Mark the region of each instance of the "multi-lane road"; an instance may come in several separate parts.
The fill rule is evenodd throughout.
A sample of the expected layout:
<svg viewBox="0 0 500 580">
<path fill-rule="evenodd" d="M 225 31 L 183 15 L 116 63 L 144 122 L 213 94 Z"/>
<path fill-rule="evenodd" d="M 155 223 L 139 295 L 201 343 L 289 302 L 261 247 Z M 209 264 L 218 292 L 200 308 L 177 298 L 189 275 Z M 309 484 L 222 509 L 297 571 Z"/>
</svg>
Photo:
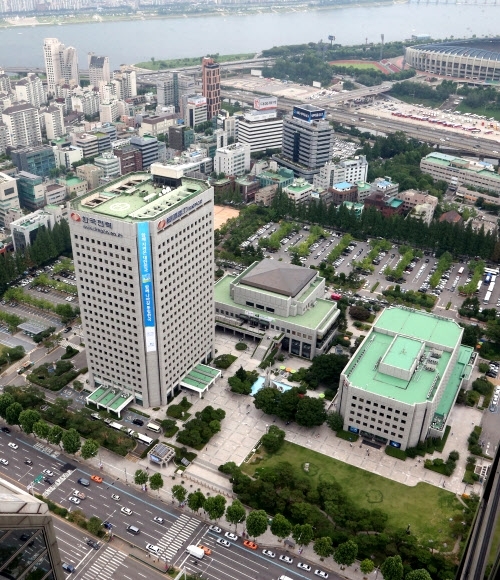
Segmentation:
<svg viewBox="0 0 500 580">
<path fill-rule="evenodd" d="M 278 559 L 284 551 L 276 550 L 276 559 L 265 556 L 260 548 L 256 552 L 244 547 L 241 538 L 230 542 L 230 548 L 217 543 L 218 534 L 210 530 L 207 524 L 186 509 L 177 508 L 175 504 L 165 503 L 129 484 L 134 468 L 132 463 L 128 482 L 108 477 L 102 472 L 94 473 L 84 463 L 69 459 L 59 452 L 12 428 L 10 433 L 0 432 L 0 457 L 9 461 L 8 465 L 0 464 L 0 475 L 25 488 L 41 475 L 50 479 L 35 484 L 34 491 L 71 510 L 81 509 L 88 518 L 95 516 L 110 523 L 115 540 L 95 550 L 85 544 L 85 534 L 60 520 L 56 520 L 56 531 L 63 560 L 75 566 L 77 571 L 73 577 L 84 580 L 109 580 L 120 577 L 130 580 L 150 576 L 149 568 L 141 571 L 142 564 L 118 549 L 122 545 L 146 562 L 162 566 L 172 565 L 202 574 L 203 578 L 210 580 L 271 580 L 285 574 L 294 580 L 306 580 L 314 577 L 315 565 L 311 563 L 311 573 L 296 568 L 298 561 L 292 554 L 295 562 L 288 564 Z M 204 544 L 213 552 L 200 560 L 186 554 L 186 546 Z M 105 480 L 101 483 L 91 482 L 88 488 L 77 483 L 80 478 L 90 479 L 92 475 L 100 475 Z M 160 547 L 159 558 L 147 554 L 146 547 L 148 543 Z M 77 506 L 69 500 L 75 490 L 86 495 Z M 129 524 L 140 528 L 138 536 L 126 532 Z M 129 508 L 130 515 L 123 513 L 121 508 Z M 162 523 L 155 521 L 155 517 L 164 518 Z M 15 443 L 19 448 L 9 447 L 8 443 Z M 337 578 L 331 572 L 329 578 Z"/>
</svg>

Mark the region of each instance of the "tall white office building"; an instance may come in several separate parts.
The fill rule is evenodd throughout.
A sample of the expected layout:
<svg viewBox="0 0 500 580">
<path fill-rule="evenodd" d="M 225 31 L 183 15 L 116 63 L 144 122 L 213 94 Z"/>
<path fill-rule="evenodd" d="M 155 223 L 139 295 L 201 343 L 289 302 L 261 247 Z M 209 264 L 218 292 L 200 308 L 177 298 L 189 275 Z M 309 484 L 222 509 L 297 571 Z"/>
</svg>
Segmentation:
<svg viewBox="0 0 500 580">
<path fill-rule="evenodd" d="M 48 90 L 50 93 L 54 93 L 58 84 L 63 83 L 74 83 L 79 84 L 79 73 L 77 53 L 75 47 L 67 47 L 57 39 L 53 38 L 46 38 L 44 41 L 44 55 L 47 78 Z"/>
<path fill-rule="evenodd" d="M 161 405 L 189 379 L 185 377 L 199 368 L 202 374 L 215 371 L 200 364 L 212 357 L 214 337 L 213 259 L 213 189 L 205 181 L 185 178 L 176 189 L 161 188 L 150 173 L 138 172 L 121 177 L 70 202 L 70 226 L 91 386 L 96 387 L 96 401 L 105 389 L 112 389 L 117 397 L 131 398 L 145 407 Z"/>
<path fill-rule="evenodd" d="M 344 182 L 353 183 L 366 182 L 368 171 L 368 163 L 364 155 L 360 155 L 350 159 L 343 160 L 336 163 L 332 161 L 325 164 L 318 174 L 314 175 L 313 180 L 313 186 L 325 189 L 332 187 L 336 183 Z"/>
</svg>

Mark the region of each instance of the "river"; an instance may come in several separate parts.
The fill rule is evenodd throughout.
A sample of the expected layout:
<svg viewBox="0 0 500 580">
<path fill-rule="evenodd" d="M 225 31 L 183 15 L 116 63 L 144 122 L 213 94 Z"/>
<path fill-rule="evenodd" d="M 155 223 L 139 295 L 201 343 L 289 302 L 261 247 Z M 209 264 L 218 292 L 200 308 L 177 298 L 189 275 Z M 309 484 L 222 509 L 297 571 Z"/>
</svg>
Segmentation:
<svg viewBox="0 0 500 580">
<path fill-rule="evenodd" d="M 277 45 L 305 43 L 322 39 L 327 42 L 328 35 L 335 35 L 337 43 L 348 45 L 380 41 L 380 35 L 384 34 L 386 42 L 410 38 L 412 34 L 429 34 L 435 38 L 498 35 L 497 23 L 499 18 L 500 5 L 484 4 L 436 4 L 414 3 L 398 3 L 387 5 L 363 5 L 321 10 L 295 11 L 284 13 L 265 12 L 251 15 L 236 15 L 162 19 L 8 28 L 0 29 L 0 66 L 43 66 L 43 38 L 56 37 L 66 44 L 77 47 L 81 69 L 87 69 L 87 52 L 109 56 L 112 69 L 123 63 L 131 64 L 152 59 L 194 57 L 209 53 L 227 54 L 256 52 Z"/>
</svg>

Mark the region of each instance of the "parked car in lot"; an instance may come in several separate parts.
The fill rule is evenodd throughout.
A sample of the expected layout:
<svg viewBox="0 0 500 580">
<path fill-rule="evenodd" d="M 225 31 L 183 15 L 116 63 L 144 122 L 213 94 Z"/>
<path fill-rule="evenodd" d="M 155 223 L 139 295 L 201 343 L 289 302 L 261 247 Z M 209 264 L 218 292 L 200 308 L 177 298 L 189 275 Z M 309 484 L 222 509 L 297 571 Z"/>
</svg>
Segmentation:
<svg viewBox="0 0 500 580">
<path fill-rule="evenodd" d="M 77 505 L 81 503 L 81 500 L 79 498 L 72 496 L 71 496 L 68 498 L 70 502 L 75 504 Z"/>
<path fill-rule="evenodd" d="M 140 419 L 136 418 L 134 419 L 133 419 L 132 423 L 139 426 L 143 426 L 144 425 L 144 421 Z"/>
<path fill-rule="evenodd" d="M 50 477 L 53 477 L 54 475 L 54 474 L 51 470 L 47 469 L 45 469 L 41 472 L 44 474 Z"/>
<path fill-rule="evenodd" d="M 13 448 L 11 449 L 17 450 L 19 447 L 16 443 L 10 442 L 8 443 L 8 447 Z"/>
<path fill-rule="evenodd" d="M 83 492 L 76 490 L 73 491 L 73 496 L 74 496 L 82 500 L 86 498 L 85 492 L 84 494 Z"/>
<path fill-rule="evenodd" d="M 249 540 L 244 540 L 243 544 L 244 546 L 253 550 L 257 550 L 258 549 L 258 545 L 255 543 Z"/>
<path fill-rule="evenodd" d="M 217 538 L 216 542 L 219 544 L 229 548 L 230 546 L 231 548 L 231 543 L 223 538 Z"/>
<path fill-rule="evenodd" d="M 293 559 L 290 557 L 285 555 L 281 555 L 280 557 L 279 555 L 279 560 L 284 562 L 288 564 L 292 564 L 293 563 Z"/>
<path fill-rule="evenodd" d="M 307 571 L 311 571 L 311 566 L 305 563 L 299 562 L 297 565 L 297 567 L 303 570 Z"/>
<path fill-rule="evenodd" d="M 216 533 L 222 533 L 222 529 L 217 526 L 213 525 L 210 525 L 208 529 Z"/>
</svg>

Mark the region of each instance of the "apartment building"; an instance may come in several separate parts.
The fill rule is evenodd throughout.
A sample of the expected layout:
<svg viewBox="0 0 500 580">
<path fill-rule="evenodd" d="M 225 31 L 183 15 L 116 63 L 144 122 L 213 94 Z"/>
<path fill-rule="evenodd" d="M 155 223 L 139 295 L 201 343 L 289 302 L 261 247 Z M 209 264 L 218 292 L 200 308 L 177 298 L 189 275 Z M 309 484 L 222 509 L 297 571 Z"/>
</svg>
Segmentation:
<svg viewBox="0 0 500 580">
<path fill-rule="evenodd" d="M 19 171 L 25 171 L 32 174 L 44 177 L 49 177 L 52 171 L 56 166 L 56 161 L 54 148 L 49 145 L 40 145 L 35 147 L 21 147 L 11 150 L 11 159 L 13 163 Z"/>
<path fill-rule="evenodd" d="M 3 110 L 2 114 L 2 119 L 10 135 L 10 139 L 12 147 L 25 146 L 34 146 L 42 143 L 42 136 L 38 109 L 29 103 L 20 103 Z"/>
<path fill-rule="evenodd" d="M 56 86 L 62 84 L 79 84 L 79 73 L 77 52 L 74 47 L 67 47 L 56 38 L 45 38 L 43 48 L 47 80 L 48 91 L 55 94 Z"/>
<path fill-rule="evenodd" d="M 17 186 L 17 180 L 14 178 L 4 173 L 0 173 L 0 227 L 5 227 L 9 225 L 11 220 L 11 213 L 20 210 L 20 205 Z"/>
<path fill-rule="evenodd" d="M 143 172 L 124 176 L 71 202 L 70 226 L 88 363 L 90 385 L 102 389 L 111 388 L 125 398 L 130 397 L 144 407 L 163 405 L 183 386 L 200 393 L 195 383 L 185 380 L 186 376 L 212 355 L 214 336 L 213 280 L 213 189 L 204 181 L 184 178 L 180 186 L 174 189 L 157 187 L 151 174 Z"/>
<path fill-rule="evenodd" d="M 111 80 L 111 75 L 109 57 L 105 56 L 99 56 L 92 52 L 88 53 L 88 67 L 90 86 L 99 87 L 103 84 L 108 84 Z"/>
<path fill-rule="evenodd" d="M 46 135 L 48 140 L 57 139 L 65 134 L 66 132 L 64 123 L 63 110 L 61 106 L 57 106 L 51 105 L 42 114 L 45 126 Z"/>
<path fill-rule="evenodd" d="M 10 135 L 9 131 L 6 125 L 3 121 L 0 121 L 0 154 L 4 154 L 7 150 L 7 148 L 11 146 L 11 142 Z"/>
<path fill-rule="evenodd" d="M 341 373 L 337 407 L 344 420 L 344 430 L 376 442 L 403 449 L 414 446 L 429 437 L 443 437 L 452 409 L 464 380 L 468 380 L 472 371 L 473 348 L 461 345 L 463 328 L 454 320 L 421 311 L 391 307 L 384 310 L 368 332 L 358 349 Z"/>
<path fill-rule="evenodd" d="M 122 70 L 113 71 L 113 81 L 115 81 L 117 86 L 118 98 L 122 100 L 135 97 L 137 96 L 137 85 L 136 72 L 133 70 L 123 66 Z"/>
<path fill-rule="evenodd" d="M 26 77 L 16 82 L 15 86 L 16 102 L 26 102 L 37 108 L 39 108 L 48 101 L 41 79 L 35 73 L 29 73 Z"/>
</svg>

